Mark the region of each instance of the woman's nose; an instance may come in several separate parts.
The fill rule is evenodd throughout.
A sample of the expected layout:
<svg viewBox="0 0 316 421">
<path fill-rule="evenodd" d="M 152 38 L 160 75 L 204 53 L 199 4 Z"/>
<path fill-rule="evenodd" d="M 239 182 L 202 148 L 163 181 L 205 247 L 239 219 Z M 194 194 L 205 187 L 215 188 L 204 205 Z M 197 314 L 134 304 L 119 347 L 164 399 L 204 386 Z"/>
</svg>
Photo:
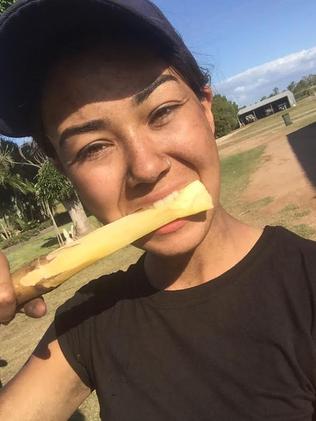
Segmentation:
<svg viewBox="0 0 316 421">
<path fill-rule="evenodd" d="M 171 164 L 169 157 L 160 150 L 155 144 L 148 139 L 135 139 L 128 144 L 127 151 L 128 170 L 127 173 L 127 182 L 129 187 L 134 187 L 140 184 L 147 184 L 154 183 L 157 181 L 170 170 Z"/>
</svg>

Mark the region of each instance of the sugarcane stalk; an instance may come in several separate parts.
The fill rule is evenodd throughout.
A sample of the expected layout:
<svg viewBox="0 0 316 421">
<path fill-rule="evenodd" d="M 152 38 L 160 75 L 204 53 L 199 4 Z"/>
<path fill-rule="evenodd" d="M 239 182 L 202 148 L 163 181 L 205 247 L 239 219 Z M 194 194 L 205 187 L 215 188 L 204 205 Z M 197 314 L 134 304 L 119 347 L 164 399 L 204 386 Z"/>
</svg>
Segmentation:
<svg viewBox="0 0 316 421">
<path fill-rule="evenodd" d="M 129 215 L 96 230 L 83 237 L 69 246 L 63 247 L 45 256 L 35 260 L 29 264 L 14 272 L 12 276 L 18 304 L 22 304 L 55 288 L 78 272 L 110 254 L 134 242 L 140 238 L 177 219 L 205 211 L 212 207 L 212 200 L 203 184 L 198 181 L 194 181 L 178 192 L 173 193 L 165 199 L 155 203 L 152 207 Z"/>
</svg>

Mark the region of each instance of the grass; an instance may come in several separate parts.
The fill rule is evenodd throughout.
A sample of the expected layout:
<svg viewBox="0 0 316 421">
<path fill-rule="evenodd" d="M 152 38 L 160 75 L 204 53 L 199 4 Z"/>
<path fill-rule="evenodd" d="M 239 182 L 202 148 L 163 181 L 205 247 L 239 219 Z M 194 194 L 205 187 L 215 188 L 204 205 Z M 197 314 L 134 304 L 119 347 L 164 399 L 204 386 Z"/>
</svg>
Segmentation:
<svg viewBox="0 0 316 421">
<path fill-rule="evenodd" d="M 254 210 L 258 210 L 264 207 L 269 205 L 270 204 L 274 201 L 273 197 L 269 196 L 267 196 L 252 203 L 252 208 L 253 206 Z"/>
<path fill-rule="evenodd" d="M 306 238 L 314 238 L 316 234 L 316 230 L 304 223 L 300 223 L 300 219 L 304 218 L 304 217 L 309 215 L 311 211 L 310 209 L 302 209 L 296 204 L 291 203 L 287 205 L 277 213 L 273 221 L 272 221 L 274 225 L 281 225 L 289 229 L 299 235 Z"/>
<path fill-rule="evenodd" d="M 294 218 L 295 219 L 304 217 L 310 214 L 311 210 L 309 209 L 304 209 L 302 210 L 298 205 L 291 203 L 286 206 L 279 212 L 279 216 L 281 219 L 281 221 L 285 222 L 289 220 Z"/>
<path fill-rule="evenodd" d="M 238 206 L 236 206 L 233 213 L 235 214 L 238 219 L 243 219 L 250 224 L 260 223 L 258 215 L 260 214 L 260 211 L 264 210 L 265 207 L 274 202 L 274 197 L 268 196 L 261 199 L 257 200 L 253 202 L 244 202 L 246 201 L 239 202 Z"/>
<path fill-rule="evenodd" d="M 311 210 L 306 208 L 302 208 L 296 204 L 290 203 L 274 215 L 266 214 L 265 208 L 273 202 L 274 198 L 270 196 L 265 197 L 253 202 L 247 202 L 241 197 L 247 186 L 251 178 L 251 176 L 260 165 L 264 154 L 265 146 L 263 145 L 240 153 L 223 158 L 221 162 L 222 178 L 222 189 L 221 200 L 224 207 L 231 214 L 247 223 L 262 226 L 269 224 L 272 225 L 281 225 L 303 237 L 311 239 L 316 238 L 316 230 L 307 224 L 302 222 L 302 219 L 310 214 Z"/>
<path fill-rule="evenodd" d="M 240 208 L 241 204 L 240 196 L 247 186 L 249 182 L 251 175 L 260 164 L 264 152 L 265 146 L 260 146 L 225 158 L 221 160 L 221 176 L 222 180 L 221 191 L 221 201 L 225 209 L 229 212 L 236 213 L 236 208 Z M 265 198 L 265 201 L 272 199 Z"/>
<path fill-rule="evenodd" d="M 52 229 L 47 232 L 43 234 L 39 234 L 37 237 L 26 242 L 21 245 L 14 246 L 4 251 L 8 258 L 10 264 L 11 270 L 15 270 L 21 266 L 26 262 L 28 262 L 42 255 L 44 255 L 57 248 L 58 246 L 58 242 L 53 229 Z M 68 228 L 66 224 L 65 228 Z"/>
<path fill-rule="evenodd" d="M 24 264 L 33 260 L 41 256 L 41 255 L 45 255 L 57 248 L 58 248 L 58 243 L 53 226 L 33 238 L 21 244 L 13 246 L 7 249 L 3 250 L 7 257 L 9 261 L 11 270 L 13 271 L 17 269 Z M 90 224 L 93 228 L 97 228 L 101 225 L 96 219 L 95 217 L 89 217 Z M 72 223 L 68 223 L 59 227 L 60 232 L 64 229 L 69 230 Z"/>
<path fill-rule="evenodd" d="M 302 237 L 309 239 L 314 239 L 316 234 L 316 230 L 306 224 L 300 224 L 298 225 L 292 225 L 289 229 Z"/>
</svg>

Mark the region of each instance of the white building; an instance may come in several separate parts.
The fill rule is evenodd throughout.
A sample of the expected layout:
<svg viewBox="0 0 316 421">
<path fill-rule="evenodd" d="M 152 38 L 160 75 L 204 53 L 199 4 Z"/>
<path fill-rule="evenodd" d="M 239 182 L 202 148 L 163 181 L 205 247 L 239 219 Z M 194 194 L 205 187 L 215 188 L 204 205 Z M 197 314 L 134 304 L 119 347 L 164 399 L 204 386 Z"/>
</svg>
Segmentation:
<svg viewBox="0 0 316 421">
<path fill-rule="evenodd" d="M 238 115 L 239 121 L 241 125 L 245 125 L 249 123 L 253 122 L 259 119 L 266 117 L 279 111 L 285 110 L 295 105 L 296 105 L 295 97 L 291 91 L 287 90 L 278 94 L 265 99 L 254 104 L 250 106 L 245 107 L 239 110 Z"/>
</svg>

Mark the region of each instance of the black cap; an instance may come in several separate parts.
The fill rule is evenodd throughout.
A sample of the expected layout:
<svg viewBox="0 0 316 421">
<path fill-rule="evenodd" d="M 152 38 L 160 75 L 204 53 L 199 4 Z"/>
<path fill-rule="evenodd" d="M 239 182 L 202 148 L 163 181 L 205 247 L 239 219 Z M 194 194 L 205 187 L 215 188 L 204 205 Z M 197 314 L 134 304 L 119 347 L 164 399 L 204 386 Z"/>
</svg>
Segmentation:
<svg viewBox="0 0 316 421">
<path fill-rule="evenodd" d="M 198 65 L 174 28 L 158 8 L 148 0 L 17 0 L 0 18 L 0 133 L 12 137 L 32 136 L 34 132 L 33 122 L 34 104 L 44 65 L 49 57 L 54 40 L 66 41 L 67 34 L 86 28 L 106 26 L 106 20 L 108 15 L 120 17 L 124 16 L 125 22 L 133 21 L 134 25 L 141 27 L 150 33 L 155 35 L 156 39 L 173 49 L 194 67 Z"/>
</svg>

